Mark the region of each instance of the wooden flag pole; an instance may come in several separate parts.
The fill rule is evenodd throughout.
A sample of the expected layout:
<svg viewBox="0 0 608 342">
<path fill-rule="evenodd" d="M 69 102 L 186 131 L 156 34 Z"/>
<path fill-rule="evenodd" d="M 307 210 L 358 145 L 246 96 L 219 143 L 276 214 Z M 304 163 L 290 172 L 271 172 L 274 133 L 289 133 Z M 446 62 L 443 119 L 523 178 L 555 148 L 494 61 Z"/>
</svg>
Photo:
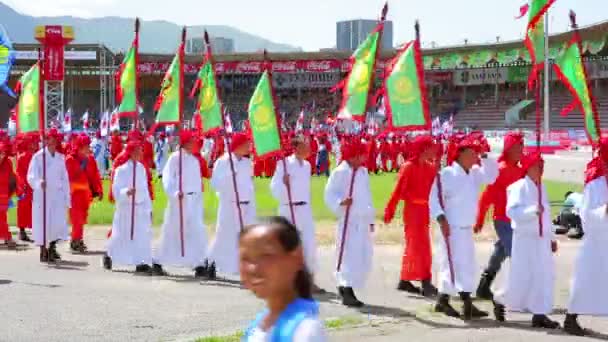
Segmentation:
<svg viewBox="0 0 608 342">
<path fill-rule="evenodd" d="M 217 76 L 215 72 L 214 63 L 212 57 L 212 49 L 207 31 L 206 30 L 204 34 L 204 38 L 206 45 L 207 53 L 207 57 L 210 63 L 213 70 L 213 75 L 215 79 L 216 83 L 216 91 L 220 102 L 222 117 L 222 124 L 224 128 L 224 132 L 226 139 L 226 145 L 231 173 L 233 186 L 235 197 L 236 205 L 239 221 L 241 232 L 244 228 L 244 221 L 242 211 L 240 204 L 240 198 L 236 178 L 236 173 L 233 160 L 232 155 L 230 144 L 230 137 L 226 129 L 226 121 L 223 104 L 220 98 L 220 92 L 217 86 Z"/>
<path fill-rule="evenodd" d="M 135 195 L 136 181 L 137 161 L 133 160 L 133 164 L 132 187 L 133 191 L 131 202 L 131 211 L 130 234 L 130 238 L 132 242 L 134 240 L 135 220 Z M 139 32 L 140 24 L 138 17 L 135 22 L 135 31 L 136 41 L 138 41 Z M 137 58 L 138 50 L 136 52 L 136 60 Z M 137 110 L 137 105 L 138 105 L 136 100 L 136 112 Z M 135 123 L 133 127 L 135 130 Z M 137 81 L 137 74 L 136 77 L 136 83 Z M 137 115 L 136 117 L 136 123 L 137 121 Z M 137 93 L 137 86 L 136 91 Z"/>
<path fill-rule="evenodd" d="M 179 156 L 179 194 L 178 198 L 179 204 L 179 225 L 181 254 L 182 258 L 185 256 L 184 225 L 183 200 L 184 195 L 183 192 L 183 144 L 185 142 L 180 141 Z M 183 85 L 183 55 L 186 39 L 186 28 L 184 27 L 182 31 L 181 44 L 179 52 L 181 61 L 180 80 L 180 90 L 179 117 L 180 131 L 181 129 L 181 118 L 183 111 L 183 103 L 182 99 Z"/>
<path fill-rule="evenodd" d="M 46 106 L 43 105 L 42 120 L 43 121 L 41 126 L 42 132 L 42 164 L 43 182 L 44 186 L 42 190 L 43 194 L 42 208 L 43 232 L 43 239 L 44 253 L 46 253 L 47 261 L 49 261 L 49 250 L 47 247 L 47 218 L 46 220 L 47 212 L 47 187 L 46 180 L 47 182 L 46 167 L 46 150 L 47 146 L 46 139 L 46 129 L 47 113 Z M 39 78 L 41 85 L 45 86 L 46 82 L 44 79 L 44 58 L 42 58 L 41 50 L 38 48 L 39 74 Z M 44 97 L 39 96 L 40 100 L 38 101 L 44 101 L 46 96 L 46 90 L 44 90 Z"/>
<path fill-rule="evenodd" d="M 340 272 L 343 259 L 344 248 L 345 246 L 347 235 L 348 226 L 351 207 L 352 207 L 352 203 L 346 206 L 344 221 L 341 238 L 340 247 L 337 266 L 337 272 Z M 355 179 L 358 168 L 353 168 L 352 174 L 349 187 L 349 194 L 347 198 L 352 199 L 354 188 Z"/>
</svg>

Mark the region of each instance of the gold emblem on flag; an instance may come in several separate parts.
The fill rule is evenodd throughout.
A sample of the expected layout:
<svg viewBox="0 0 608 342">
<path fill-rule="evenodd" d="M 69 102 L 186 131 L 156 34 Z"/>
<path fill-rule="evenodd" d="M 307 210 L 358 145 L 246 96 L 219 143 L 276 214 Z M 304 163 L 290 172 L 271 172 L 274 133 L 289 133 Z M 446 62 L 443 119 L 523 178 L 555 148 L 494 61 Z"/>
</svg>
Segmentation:
<svg viewBox="0 0 608 342">
<path fill-rule="evenodd" d="M 353 70 L 353 75 L 355 79 L 355 83 L 353 85 L 353 89 L 355 93 L 363 92 L 367 92 L 369 87 L 369 80 L 370 72 L 369 68 L 367 64 L 358 64 L 355 70 Z"/>
<path fill-rule="evenodd" d="M 255 123 L 257 128 L 262 131 L 266 131 L 271 129 L 273 125 L 273 115 L 272 111 L 269 107 L 264 105 L 256 106 L 255 113 Z"/>
<path fill-rule="evenodd" d="M 393 94 L 396 101 L 404 105 L 410 104 L 415 101 L 416 95 L 415 97 L 414 86 L 412 82 L 409 78 L 402 77 L 397 79 L 394 86 L 396 91 L 395 94 Z"/>
<path fill-rule="evenodd" d="M 213 91 L 214 90 L 209 87 L 205 87 L 203 91 L 201 92 L 200 109 L 201 112 L 205 112 L 211 110 L 215 104 Z"/>
</svg>

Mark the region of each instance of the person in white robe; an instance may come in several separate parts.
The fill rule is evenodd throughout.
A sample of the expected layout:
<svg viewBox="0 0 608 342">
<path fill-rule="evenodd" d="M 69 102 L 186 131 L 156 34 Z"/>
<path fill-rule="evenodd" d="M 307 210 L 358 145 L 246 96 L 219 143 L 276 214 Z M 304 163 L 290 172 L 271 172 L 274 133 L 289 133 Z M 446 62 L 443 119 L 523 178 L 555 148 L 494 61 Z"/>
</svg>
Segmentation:
<svg viewBox="0 0 608 342">
<path fill-rule="evenodd" d="M 124 164 L 115 168 L 112 189 L 115 200 L 115 209 L 110 239 L 107 243 L 107 250 L 103 260 L 104 268 L 111 270 L 113 265 L 136 266 L 136 272 L 147 274 L 151 272 L 152 256 L 152 201 L 149 193 L 146 168 L 141 161 L 143 157 L 143 145 L 138 141 L 132 141 L 127 144 L 125 151 L 130 157 Z M 135 172 L 135 184 L 133 184 L 133 176 Z"/>
<path fill-rule="evenodd" d="M 161 132 L 156 142 L 155 148 L 156 158 L 156 165 L 159 172 L 158 177 L 162 178 L 164 175 L 163 169 L 164 170 L 169 157 L 169 144 L 167 141 L 166 134 L 163 132 Z"/>
<path fill-rule="evenodd" d="M 331 209 L 338 218 L 338 225 L 336 231 L 336 277 L 339 291 L 343 305 L 354 307 L 360 307 L 365 304 L 356 298 L 354 289 L 363 289 L 372 268 L 373 246 L 373 234 L 375 218 L 375 211 L 373 206 L 368 171 L 363 165 L 367 157 L 366 145 L 353 139 L 353 141 L 343 144 L 341 153 L 344 159 L 331 173 L 325 188 L 324 200 L 326 205 Z M 347 211 L 349 220 L 345 226 Z"/>
<path fill-rule="evenodd" d="M 219 200 L 216 229 L 216 233 L 210 245 L 208 258 L 209 262 L 208 277 L 213 280 L 218 272 L 231 275 L 239 275 L 238 244 L 239 235 L 243 228 L 256 222 L 256 208 L 253 178 L 253 166 L 251 160 L 247 157 L 251 152 L 251 139 L 244 133 L 234 133 L 231 139 L 230 146 L 231 153 L 226 153 L 215 162 L 210 183 L 217 193 Z M 233 163 L 236 181 L 236 190 L 234 186 L 229 157 Z M 242 218 L 242 226 L 240 221 L 238 207 Z M 237 202 L 236 191 L 239 196 Z"/>
<path fill-rule="evenodd" d="M 607 174 L 608 166 L 608 139 L 602 139 L 600 145 L 600 155 L 587 165 L 587 176 L 581 212 L 582 223 L 585 234 L 582 239 L 575 265 L 566 317 L 564 324 L 564 330 L 570 334 L 579 336 L 586 335 L 585 330 L 578 324 L 578 315 L 601 316 L 608 316 L 608 297 L 606 293 L 608 286 L 608 178 Z"/>
<path fill-rule="evenodd" d="M 439 267 L 438 282 L 439 297 L 435 308 L 435 312 L 441 312 L 451 317 L 460 317 L 459 313 L 451 306 L 449 300 L 450 296 L 458 294 L 464 302 L 463 313 L 463 319 L 467 320 L 484 317 L 489 315 L 474 306 L 472 302 L 471 293 L 475 291 L 477 274 L 478 270 L 476 266 L 474 241 L 472 228 L 475 223 L 479 193 L 481 186 L 493 183 L 498 175 L 498 165 L 496 161 L 486 157 L 478 137 L 470 135 L 459 141 L 452 141 L 448 149 L 448 166 L 441 170 L 434 182 L 429 197 L 430 214 L 440 225 L 440 234 L 435 234 L 436 240 L 436 256 Z"/>
<path fill-rule="evenodd" d="M 311 152 L 310 141 L 302 135 L 298 135 L 290 141 L 295 153 L 284 160 L 287 167 L 287 174 L 284 170 L 284 165 L 282 161 L 278 161 L 276 170 L 271 181 L 270 188 L 273 197 L 277 199 L 279 203 L 279 215 L 283 216 L 295 225 L 300 233 L 302 241 L 306 268 L 313 276 L 318 270 L 318 253 L 314 221 L 311 204 L 311 166 L 307 159 Z M 295 218 L 295 223 L 291 213 L 287 187 L 290 186 L 291 204 Z M 316 292 L 323 292 L 319 287 L 314 285 Z"/>
<path fill-rule="evenodd" d="M 162 181 L 164 190 L 168 198 L 168 205 L 165 211 L 164 221 L 162 227 L 161 240 L 154 256 L 153 272 L 158 275 L 165 275 L 161 265 L 193 268 L 196 277 L 206 276 L 207 237 L 206 228 L 203 221 L 204 214 L 203 205 L 203 188 L 200 161 L 192 154 L 196 137 L 192 131 L 180 131 L 180 138 L 181 148 L 170 156 L 167 163 L 162 172 Z M 180 227 L 180 204 L 182 212 L 183 226 Z M 181 172 L 180 169 L 180 157 L 181 159 Z M 182 183 L 180 188 L 180 179 Z"/>
<path fill-rule="evenodd" d="M 107 147 L 107 143 L 105 138 L 101 136 L 99 132 L 93 140 L 90 147 L 97 165 L 98 170 L 101 177 L 105 177 L 107 171 L 106 169 Z"/>
<path fill-rule="evenodd" d="M 70 239 L 67 221 L 68 210 L 71 206 L 70 187 L 64 155 L 58 152 L 57 148 L 62 140 L 61 134 L 55 129 L 51 129 L 46 136 L 46 148 L 37 152 L 33 157 L 30 163 L 27 174 L 27 180 L 33 191 L 32 214 L 32 228 L 35 245 L 40 246 L 40 262 L 61 260 L 60 256 L 56 249 L 57 242 Z"/>
<path fill-rule="evenodd" d="M 513 231 L 511 265 L 506 288 L 503 293 L 499 292 L 494 300 L 494 311 L 497 321 L 505 321 L 504 310 L 533 313 L 532 327 L 551 329 L 559 328 L 559 323 L 551 320 L 548 316 L 553 310 L 554 297 L 555 267 L 553 255 L 557 248 L 550 216 L 550 206 L 546 189 L 541 183 L 544 161 L 539 153 L 523 155 L 521 163 L 526 176 L 511 185 L 507 189 L 507 199 L 506 214 L 511 219 Z M 538 184 L 540 184 L 540 198 Z"/>
</svg>

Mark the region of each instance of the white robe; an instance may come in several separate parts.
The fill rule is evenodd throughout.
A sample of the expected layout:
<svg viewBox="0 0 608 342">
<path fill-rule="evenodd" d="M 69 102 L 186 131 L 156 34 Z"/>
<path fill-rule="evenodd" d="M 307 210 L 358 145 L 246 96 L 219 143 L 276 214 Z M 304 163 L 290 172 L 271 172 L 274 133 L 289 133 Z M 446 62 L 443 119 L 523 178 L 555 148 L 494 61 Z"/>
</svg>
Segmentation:
<svg viewBox="0 0 608 342">
<path fill-rule="evenodd" d="M 102 178 L 106 174 L 105 161 L 107 155 L 106 150 L 107 152 L 107 144 L 104 138 L 99 139 L 95 138 L 91 144 L 91 149 L 93 153 L 99 173 Z"/>
<path fill-rule="evenodd" d="M 293 206 L 296 224 L 301 236 L 306 267 L 308 271 L 314 274 L 318 269 L 318 265 L 317 244 L 315 234 L 315 228 L 311 205 L 311 167 L 308 161 L 304 160 L 300 163 L 295 156 L 292 155 L 286 159 L 287 168 L 290 178 L 292 203 L 304 202 L 304 205 Z M 279 214 L 287 219 L 291 222 L 292 218 L 288 199 L 287 188 L 283 182 L 284 170 L 282 161 L 279 161 L 274 175 L 271 181 L 270 188 L 273 195 L 279 202 Z"/>
<path fill-rule="evenodd" d="M 340 271 L 336 271 L 338 286 L 359 289 L 364 287 L 372 267 L 373 247 L 373 237 L 370 227 L 375 221 L 375 211 L 373 206 L 368 173 L 366 167 L 359 167 L 356 172 L 352 197 L 353 201 L 349 213 L 349 220 L 346 229 L 345 241 L 341 238 L 343 237 L 346 207 L 339 204 L 348 197 L 353 171 L 347 162 L 343 161 L 332 172 L 326 185 L 324 198 L 326 204 L 335 214 L 339 218 L 336 233 L 336 264 L 337 266 L 341 248 L 343 248 L 343 256 Z"/>
<path fill-rule="evenodd" d="M 131 226 L 132 196 L 127 195 L 128 190 L 133 187 L 133 178 L 134 162 L 130 160 L 116 169 L 112 186 L 115 202 L 115 209 L 111 236 L 107 244 L 107 254 L 112 258 L 113 264 L 124 265 L 152 264 L 152 224 L 151 220 L 152 208 L 152 202 L 149 195 L 146 170 L 140 162 L 136 162 L 136 172 L 134 220 L 134 229 L 133 240 L 131 240 Z"/>
<path fill-rule="evenodd" d="M 165 169 L 169 156 L 169 145 L 166 139 L 159 139 L 155 147 L 156 157 L 156 167 L 158 171 L 159 172 L 163 172 Z"/>
<path fill-rule="evenodd" d="M 440 231 L 436 235 L 436 245 L 439 270 L 438 289 L 441 294 L 455 295 L 460 292 L 471 293 L 475 290 L 476 275 L 477 271 L 472 227 L 475 222 L 480 187 L 485 184 L 492 184 L 498 176 L 498 166 L 495 160 L 489 159 L 482 159 L 481 166 L 477 165 L 473 166 L 467 174 L 461 166 L 456 162 L 442 170 L 440 174 L 442 185 L 442 195 L 444 207 L 440 205 L 438 194 L 437 178 L 432 186 L 429 198 L 430 211 L 431 219 L 435 219 L 444 214 L 450 227 L 449 241 L 454 274 L 454 285 L 451 281 L 451 273 L 444 235 Z"/>
<path fill-rule="evenodd" d="M 507 203 L 506 212 L 511 221 L 513 232 L 511 263 L 505 294 L 498 294 L 497 301 L 504 303 L 508 310 L 528 313 L 549 315 L 553 309 L 555 274 L 555 267 L 551 245 L 554 236 L 550 213 L 550 206 L 546 189 L 543 184 L 541 203 L 545 210 L 542 216 L 543 233 L 540 237 L 538 209 L 538 187 L 528 176 L 508 186 L 507 191 Z"/>
<path fill-rule="evenodd" d="M 33 157 L 28 168 L 27 181 L 33 190 L 32 215 L 32 227 L 34 240 L 36 245 L 40 246 L 44 246 L 44 222 L 46 219 L 46 245 L 48 246 L 50 242 L 69 239 L 69 230 L 67 222 L 68 210 L 71 206 L 69 178 L 67 172 L 64 155 L 56 152 L 53 157 L 45 148 L 46 186 L 46 217 L 43 221 L 43 195 L 45 191 L 41 188 L 41 183 L 43 179 L 43 153 L 40 149 Z"/>
<path fill-rule="evenodd" d="M 203 221 L 204 214 L 203 205 L 202 178 L 198 159 L 189 153 L 184 152 L 182 158 L 182 191 L 184 195 L 182 202 L 183 224 L 184 256 L 182 257 L 181 250 L 182 246 L 180 235 L 180 201 L 178 197 L 179 189 L 179 167 L 180 151 L 171 155 L 162 173 L 162 181 L 164 190 L 168 198 L 168 204 L 165 213 L 160 244 L 156 250 L 155 263 L 163 265 L 181 266 L 195 268 L 204 264 L 207 252 L 207 237 L 206 228 Z"/>
<path fill-rule="evenodd" d="M 607 213 L 608 195 L 608 184 L 605 177 L 601 177 L 590 182 L 585 186 L 583 204 L 581 211 L 582 221 L 585 233 L 576 261 L 568 309 L 568 313 L 601 316 L 608 316 L 608 297 L 606 293 L 608 286 L 608 217 Z"/>
<path fill-rule="evenodd" d="M 237 204 L 228 154 L 225 154 L 215 162 L 210 184 L 216 191 L 219 198 L 216 233 L 209 249 L 209 262 L 215 262 L 219 272 L 235 275 L 239 275 L 238 258 L 238 241 L 241 228 L 237 208 Z M 256 223 L 256 209 L 253 176 L 253 168 L 251 160 L 247 158 L 238 159 L 236 156 L 232 155 L 234 166 L 242 216 L 244 226 Z M 242 202 L 250 202 L 245 204 Z"/>
</svg>

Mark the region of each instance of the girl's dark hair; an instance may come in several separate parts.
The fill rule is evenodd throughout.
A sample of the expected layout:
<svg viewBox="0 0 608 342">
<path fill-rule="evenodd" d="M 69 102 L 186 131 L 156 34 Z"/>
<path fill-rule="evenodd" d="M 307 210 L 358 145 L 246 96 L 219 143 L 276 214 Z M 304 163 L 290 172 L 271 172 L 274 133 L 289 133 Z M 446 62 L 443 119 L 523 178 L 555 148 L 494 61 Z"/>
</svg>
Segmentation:
<svg viewBox="0 0 608 342">
<path fill-rule="evenodd" d="M 241 238 L 254 228 L 261 226 L 269 227 L 276 235 L 281 245 L 287 253 L 293 251 L 302 245 L 300 235 L 295 225 L 294 225 L 285 218 L 278 216 L 263 218 L 259 224 L 248 226 L 239 234 Z M 296 274 L 295 283 L 295 287 L 299 297 L 307 299 L 312 299 L 312 292 L 313 282 L 312 277 L 304 265 Z"/>
</svg>

